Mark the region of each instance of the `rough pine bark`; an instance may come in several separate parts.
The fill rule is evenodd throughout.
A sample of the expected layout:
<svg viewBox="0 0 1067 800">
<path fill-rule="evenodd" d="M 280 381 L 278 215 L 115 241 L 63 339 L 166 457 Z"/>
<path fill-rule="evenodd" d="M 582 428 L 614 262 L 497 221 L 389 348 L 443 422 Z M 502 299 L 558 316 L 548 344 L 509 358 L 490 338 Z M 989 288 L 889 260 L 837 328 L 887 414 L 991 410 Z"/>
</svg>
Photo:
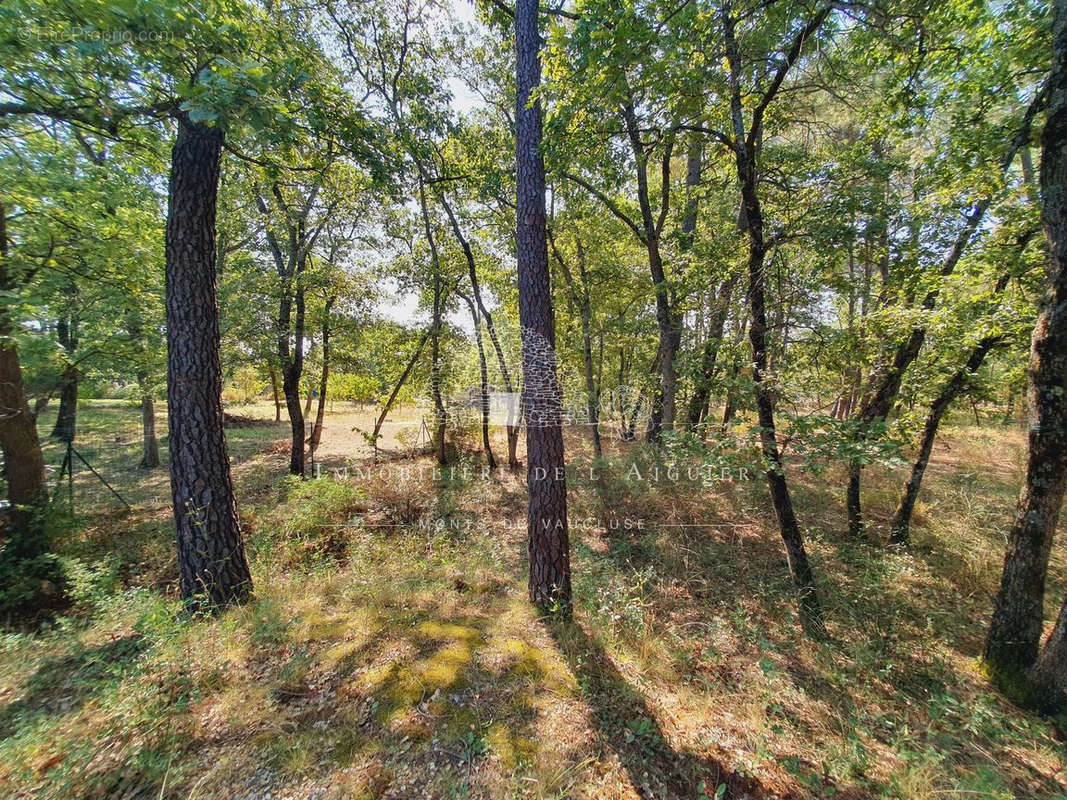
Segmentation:
<svg viewBox="0 0 1067 800">
<path fill-rule="evenodd" d="M 218 129 L 192 122 L 183 115 L 178 119 L 178 135 L 173 148 L 166 229 L 166 313 L 168 348 L 168 395 L 172 493 L 182 596 L 191 607 L 219 607 L 249 598 L 252 587 L 233 490 L 223 423 L 219 345 L 220 340 L 215 265 L 216 202 L 223 133 Z"/>
<path fill-rule="evenodd" d="M 1042 137 L 1042 160 L 1040 170 L 1042 220 L 1048 242 L 1047 287 L 1032 338 L 1029 365 L 1029 394 L 1032 413 L 1026 474 L 1009 539 L 1001 581 L 983 657 L 993 681 L 1019 699 L 1021 694 L 1039 705 L 1049 704 L 1062 692 L 1067 650 L 1064 611 L 1060 615 L 1039 661 L 1038 646 L 1043 623 L 1044 593 L 1049 555 L 1067 484 L 1067 0 L 1055 0 L 1054 9 L 1052 73 L 1049 80 L 1048 115 Z"/>
<path fill-rule="evenodd" d="M 34 418 L 31 414 L 25 393 L 18 352 L 11 334 L 13 323 L 7 312 L 0 307 L 0 449 L 4 457 L 4 467 L 10 506 L 10 533 L 5 553 L 15 558 L 32 558 L 46 551 L 47 544 L 42 531 L 36 524 L 38 513 L 47 501 L 44 462 Z M 10 269 L 8 258 L 5 206 L 0 202 L 0 290 L 7 292 L 15 290 L 16 280 Z"/>
<path fill-rule="evenodd" d="M 539 84 L 541 71 L 537 0 L 517 0 L 515 11 L 516 71 L 516 236 L 520 322 L 522 326 L 523 406 L 527 448 L 529 593 L 531 602 L 546 612 L 555 612 L 568 617 L 571 609 L 571 585 L 567 515 L 567 496 L 562 429 L 560 415 L 560 391 L 554 360 L 555 333 L 546 236 L 545 175 L 541 146 L 542 120 L 540 103 L 530 101 Z M 549 364 L 537 356 L 548 356 Z"/>
</svg>

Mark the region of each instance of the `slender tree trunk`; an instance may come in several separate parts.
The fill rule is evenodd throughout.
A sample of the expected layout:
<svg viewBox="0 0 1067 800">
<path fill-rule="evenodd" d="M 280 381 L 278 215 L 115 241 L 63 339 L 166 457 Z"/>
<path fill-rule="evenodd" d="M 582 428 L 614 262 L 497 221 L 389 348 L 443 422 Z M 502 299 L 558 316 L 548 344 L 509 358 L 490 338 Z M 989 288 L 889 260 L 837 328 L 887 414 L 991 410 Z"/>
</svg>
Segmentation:
<svg viewBox="0 0 1067 800">
<path fill-rule="evenodd" d="M 76 322 L 71 318 L 62 318 L 57 324 L 57 334 L 59 342 L 64 351 L 66 361 L 60 377 L 60 403 L 56 421 L 50 436 L 61 441 L 74 441 L 76 429 L 79 372 L 75 361 L 77 346 Z"/>
<path fill-rule="evenodd" d="M 61 441 L 73 441 L 76 433 L 76 425 L 79 375 L 77 366 L 69 362 L 63 369 L 60 380 L 61 384 L 59 409 L 56 421 L 50 436 Z"/>
<path fill-rule="evenodd" d="M 322 330 L 322 366 L 315 422 L 309 441 L 309 452 L 313 455 L 320 444 L 325 411 L 328 383 L 331 351 L 330 335 L 331 337 L 330 314 L 336 298 L 331 297 L 326 300 Z"/>
<path fill-rule="evenodd" d="M 675 361 L 681 338 L 681 323 L 671 297 L 671 290 L 666 278 L 660 242 L 669 197 L 670 169 L 673 141 L 669 139 L 665 142 L 661 162 L 661 203 L 658 220 L 652 210 L 648 177 L 649 153 L 641 138 L 641 131 L 633 100 L 631 95 L 622 106 L 621 113 L 636 165 L 637 197 L 641 215 L 641 225 L 634 227 L 646 249 L 649 268 L 655 297 L 657 325 L 659 334 L 657 360 L 660 382 L 652 401 L 646 436 L 650 442 L 660 441 L 662 430 L 672 430 L 674 425 L 678 382 Z"/>
<path fill-rule="evenodd" d="M 33 558 L 47 551 L 48 544 L 38 514 L 47 501 L 44 462 L 35 421 L 31 415 L 24 389 L 19 355 L 12 335 L 14 326 L 7 305 L 0 307 L 0 450 L 4 457 L 4 469 L 10 506 L 9 536 L 3 555 L 14 559 Z M 6 225 L 6 207 L 0 202 L 0 291 L 12 292 L 19 286 L 9 264 Z"/>
<path fill-rule="evenodd" d="M 281 422 L 281 406 L 279 394 L 279 390 L 277 372 L 272 364 L 269 368 L 269 374 L 271 383 L 272 393 L 275 411 L 275 422 Z"/>
<path fill-rule="evenodd" d="M 577 242 L 577 252 L 582 288 L 581 318 L 582 328 L 583 360 L 587 405 L 588 423 L 590 427 L 594 458 L 599 459 L 603 457 L 602 445 L 599 427 L 599 393 L 594 375 L 592 347 L 592 312 L 584 246 L 579 238 Z"/>
<path fill-rule="evenodd" d="M 567 497 L 561 415 L 562 397 L 556 372 L 554 319 L 546 237 L 545 175 L 543 158 L 540 151 L 542 126 L 540 101 L 530 102 L 539 85 L 541 71 L 537 0 L 517 0 L 515 12 L 516 64 L 516 240 L 520 321 L 522 326 L 523 406 L 527 447 L 529 592 L 530 601 L 544 611 L 569 616 L 571 609 L 571 585 L 567 515 Z"/>
<path fill-rule="evenodd" d="M 724 14 L 727 52 L 731 76 L 731 113 L 734 131 L 737 174 L 740 185 L 749 241 L 748 268 L 748 292 L 751 318 L 749 333 L 753 362 L 753 378 L 756 388 L 756 402 L 763 456 L 768 466 L 765 474 L 792 576 L 797 590 L 797 598 L 802 626 L 811 633 L 822 634 L 823 620 L 812 573 L 792 503 L 776 439 L 773 390 L 768 382 L 767 367 L 768 360 L 764 262 L 766 254 L 761 206 L 757 195 L 756 154 L 750 148 L 748 139 L 757 139 L 758 131 L 748 138 L 744 127 L 740 83 L 740 61 L 734 36 L 735 21 L 728 6 Z"/>
<path fill-rule="evenodd" d="M 440 260 L 430 218 L 424 183 L 420 174 L 418 183 L 421 214 L 423 219 L 424 229 L 431 255 L 431 265 L 433 276 L 433 305 L 430 337 L 431 341 L 431 375 L 430 386 L 434 407 L 434 447 L 439 465 L 446 465 L 448 461 L 446 445 L 447 413 L 441 390 L 440 337 L 444 311 L 445 295 L 441 277 Z"/>
<path fill-rule="evenodd" d="M 291 446 L 289 472 L 294 475 L 304 476 L 305 460 L 304 444 L 305 434 L 305 421 L 300 390 L 300 378 L 293 366 L 282 367 L 283 391 L 286 401 L 286 408 L 290 420 Z"/>
<path fill-rule="evenodd" d="M 979 341 L 972 350 L 966 363 L 947 381 L 931 404 L 920 441 L 917 455 L 909 478 L 890 525 L 890 545 L 906 546 L 910 538 L 910 522 L 914 507 L 940 422 L 950 405 L 966 388 L 969 378 L 979 369 L 989 352 L 999 345 L 1004 337 L 997 335 L 988 335 Z M 994 296 L 1001 293 L 1010 281 L 1011 273 L 1007 272 L 999 277 L 993 289 Z M 1020 253 L 1025 249 L 1028 239 L 1021 242 Z"/>
<path fill-rule="evenodd" d="M 278 330 L 278 354 L 281 365 L 283 389 L 291 430 L 290 474 L 303 476 L 305 471 L 305 451 L 304 444 L 306 436 L 305 418 L 310 412 L 311 397 L 309 392 L 306 410 L 302 405 L 300 381 L 303 373 L 304 356 L 305 302 L 302 275 L 295 276 L 296 284 L 295 291 L 290 292 L 289 286 L 284 286 L 279 305 Z"/>
<path fill-rule="evenodd" d="M 166 313 L 168 348 L 168 390 L 171 480 L 182 596 L 194 607 L 219 606 L 241 601 L 250 596 L 252 587 L 233 490 L 223 426 L 219 345 L 220 340 L 215 269 L 215 225 L 219 167 L 223 137 L 221 130 L 189 121 L 184 115 L 179 117 L 177 138 L 173 149 L 166 231 Z"/>
<path fill-rule="evenodd" d="M 495 470 L 496 462 L 491 447 L 489 423 L 490 402 L 488 378 L 488 370 L 478 308 L 472 299 L 457 290 L 457 292 L 467 304 L 471 314 L 479 360 L 479 400 L 480 422 L 483 450 L 490 470 Z"/>
<path fill-rule="evenodd" d="M 868 378 L 868 386 L 860 405 L 856 435 L 861 443 L 869 437 L 875 424 L 886 420 L 894 406 L 906 371 L 919 355 L 926 338 L 926 327 L 921 324 L 913 328 L 906 339 L 896 347 L 890 358 L 876 365 Z M 967 216 L 963 227 L 942 260 L 938 274 L 943 278 L 951 276 L 979 228 L 992 199 L 992 195 L 985 195 L 973 206 Z M 1028 143 L 1034 118 L 1047 102 L 1047 90 L 1042 89 L 1028 107 L 1017 131 L 1000 163 L 1001 174 L 1006 173 L 1018 153 Z M 857 460 L 849 464 L 849 484 L 847 492 L 848 528 L 851 535 L 859 535 L 864 527 L 861 508 L 860 485 L 862 466 Z M 936 306 L 940 293 L 940 286 L 935 286 L 926 293 L 921 302 L 921 309 L 928 312 Z"/>
<path fill-rule="evenodd" d="M 680 344 L 681 336 L 679 322 L 670 300 L 657 233 L 646 245 L 650 269 L 653 277 L 656 300 L 656 314 L 659 331 L 658 364 L 660 382 L 653 399 L 648 428 L 646 434 L 649 441 L 660 441 L 662 430 L 673 430 L 676 413 L 676 402 L 678 381 L 675 360 Z"/>
<path fill-rule="evenodd" d="M 139 467 L 143 469 L 153 469 L 159 467 L 160 462 L 158 442 L 156 434 L 156 423 L 154 401 L 152 393 L 148 385 L 148 374 L 142 370 L 138 372 L 138 385 L 141 396 L 143 442 L 142 458 Z"/>
<path fill-rule="evenodd" d="M 702 351 L 700 366 L 693 395 L 690 399 L 687 419 L 693 426 L 703 420 L 707 412 L 711 388 L 718 367 L 717 358 L 720 348 L 734 288 L 737 282 L 737 276 L 732 276 L 721 284 L 717 293 L 715 305 L 708 326 L 707 334 Z"/>
<path fill-rule="evenodd" d="M 624 425 L 622 435 L 623 441 L 634 441 L 636 438 L 636 428 L 638 417 L 644 404 L 644 397 L 639 395 L 634 404 L 630 418 L 628 422 L 626 420 L 624 407 L 623 412 L 623 419 Z"/>
<path fill-rule="evenodd" d="M 846 511 L 849 536 L 858 537 L 862 536 L 865 528 L 862 517 L 861 493 L 862 471 L 862 463 L 856 459 L 851 459 L 848 464 L 848 480 L 846 494 Z"/>
<path fill-rule="evenodd" d="M 939 426 L 944 414 L 953 402 L 966 387 L 968 380 L 981 365 L 988 353 L 1003 339 L 999 336 L 987 336 L 980 341 L 971 352 L 968 362 L 949 379 L 931 404 L 920 440 L 918 452 L 909 478 L 890 526 L 890 544 L 906 547 L 910 539 L 910 521 Z"/>
<path fill-rule="evenodd" d="M 689 401 L 686 420 L 690 426 L 698 424 L 704 416 L 708 402 L 711 383 L 714 375 L 716 358 L 721 342 L 726 309 L 729 304 L 729 294 L 732 289 L 732 280 L 722 284 L 717 295 L 716 304 L 708 324 L 701 350 L 701 361 L 694 382 L 694 391 Z M 701 139 L 694 137 L 687 154 L 686 187 L 687 194 L 685 214 L 682 221 L 679 248 L 683 255 L 690 253 L 695 239 L 699 206 L 697 190 L 701 180 L 703 148 Z"/>
<path fill-rule="evenodd" d="M 485 321 L 487 331 L 496 356 L 498 367 L 507 394 L 514 394 L 514 389 L 509 370 L 491 314 L 486 307 L 483 300 L 473 252 L 459 225 L 452 209 L 443 194 L 441 198 L 442 205 L 445 210 L 455 237 L 463 250 L 468 267 L 468 273 L 472 288 L 473 298 L 478 312 Z M 516 469 L 520 466 L 517 458 L 518 424 L 507 424 L 507 429 L 509 469 Z"/>
<path fill-rule="evenodd" d="M 724 399 L 724 407 L 720 430 L 725 433 L 729 425 L 735 418 L 737 411 L 737 391 L 734 384 L 741 372 L 741 363 L 740 356 L 736 353 L 727 368 L 727 387 Z M 735 342 L 735 348 L 743 345 L 747 332 L 747 317 L 742 314 Z"/>
<path fill-rule="evenodd" d="M 549 244 L 563 275 L 573 299 L 578 306 L 582 329 L 582 343 L 588 423 L 590 427 L 594 458 L 599 459 L 603 456 L 599 425 L 599 394 L 597 390 L 593 367 L 591 322 L 592 314 L 584 247 L 580 238 L 576 236 L 576 243 L 579 272 L 582 284 L 578 287 L 562 254 L 556 246 L 552 233 L 548 231 Z"/>
<path fill-rule="evenodd" d="M 387 416 L 393 405 L 401 389 L 408 379 L 430 334 L 428 329 L 421 337 L 406 366 L 382 408 L 375 422 L 372 434 L 372 439 L 374 443 L 375 452 L 377 452 L 377 444 L 381 429 Z"/>
<path fill-rule="evenodd" d="M 1007 548 L 1001 583 L 985 648 L 984 659 L 994 681 L 1014 696 L 1045 706 L 1061 701 L 1067 664 L 1067 621 L 1062 610 L 1040 659 L 1037 650 L 1043 622 L 1044 592 L 1048 561 L 1067 483 L 1067 0 L 1054 0 L 1052 72 L 1049 81 L 1049 109 L 1043 134 L 1040 176 L 1042 219 L 1049 247 L 1046 269 L 1049 283 L 1033 333 L 1029 369 L 1031 407 L 1036 418 L 1030 428 L 1027 470 Z M 1030 683 L 1026 692 L 1020 691 L 1020 683 Z"/>
</svg>

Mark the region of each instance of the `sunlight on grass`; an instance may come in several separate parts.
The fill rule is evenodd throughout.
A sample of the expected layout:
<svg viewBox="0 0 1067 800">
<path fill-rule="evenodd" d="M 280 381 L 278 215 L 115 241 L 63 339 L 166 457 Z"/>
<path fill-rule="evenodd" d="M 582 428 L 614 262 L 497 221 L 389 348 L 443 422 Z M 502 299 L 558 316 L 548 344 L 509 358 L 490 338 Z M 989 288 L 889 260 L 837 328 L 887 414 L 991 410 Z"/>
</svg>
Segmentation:
<svg viewBox="0 0 1067 800">
<path fill-rule="evenodd" d="M 375 484 L 278 481 L 249 505 L 257 599 L 216 618 L 183 619 L 176 604 L 152 588 L 93 595 L 81 614 L 37 635 L 6 634 L 0 649 L 0 792 L 13 796 L 32 784 L 58 797 L 75 784 L 102 797 L 133 787 L 173 798 L 251 793 L 253 776 L 281 787 L 331 787 L 325 797 L 376 797 L 391 786 L 415 786 L 420 796 L 627 797 L 645 779 L 667 787 L 679 769 L 714 786 L 720 767 L 799 797 L 823 797 L 847 788 L 859 796 L 929 798 L 960 792 L 982 797 L 1049 796 L 1063 751 L 1049 724 L 1015 710 L 990 691 L 974 666 L 1001 543 L 998 526 L 1009 518 L 1000 472 L 933 465 L 925 502 L 939 511 L 915 522 L 916 547 L 909 553 L 884 553 L 877 543 L 843 540 L 841 497 L 823 482 L 799 486 L 817 512 L 808 516 L 813 556 L 825 578 L 832 641 L 821 646 L 797 637 L 790 586 L 760 485 L 725 487 L 718 494 L 611 500 L 642 503 L 644 514 L 696 515 L 745 524 L 695 530 L 579 531 L 574 538 L 579 622 L 567 628 L 546 627 L 526 601 L 521 528 L 443 530 L 337 526 L 356 510 L 366 519 L 387 519 L 429 487 L 416 485 L 379 493 Z M 953 458 L 974 465 L 1020 453 L 1017 431 L 946 439 Z M 486 486 L 452 486 L 448 512 L 484 516 Z M 900 476 L 872 471 L 872 515 L 886 514 Z M 603 500 L 592 486 L 576 490 L 575 506 L 595 514 Z M 522 495 L 508 495 L 513 506 L 493 515 L 522 514 Z M 1062 581 L 1065 556 L 1056 553 L 1051 578 Z"/>
</svg>

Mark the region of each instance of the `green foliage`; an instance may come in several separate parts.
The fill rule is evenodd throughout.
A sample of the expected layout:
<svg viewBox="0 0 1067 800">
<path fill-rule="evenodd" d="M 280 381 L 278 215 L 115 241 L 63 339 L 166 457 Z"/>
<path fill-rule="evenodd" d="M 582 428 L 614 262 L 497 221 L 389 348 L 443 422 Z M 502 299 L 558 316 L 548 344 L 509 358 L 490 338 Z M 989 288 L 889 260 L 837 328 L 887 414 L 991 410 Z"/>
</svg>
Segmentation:
<svg viewBox="0 0 1067 800">
<path fill-rule="evenodd" d="M 279 501 L 267 517 L 267 523 L 252 536 L 255 550 L 263 552 L 264 557 L 277 561 L 282 565 L 308 568 L 330 563 L 343 558 L 354 527 L 353 514 L 363 507 L 362 492 L 351 484 L 335 481 L 328 477 L 311 480 L 290 476 L 278 485 Z"/>
<path fill-rule="evenodd" d="M 783 413 L 783 434 L 785 441 L 783 448 L 786 452 L 801 457 L 805 468 L 817 475 L 823 473 L 829 465 L 857 463 L 863 466 L 875 464 L 889 468 L 902 467 L 906 462 L 903 456 L 904 441 L 890 435 L 889 425 L 881 420 L 866 424 L 854 419 L 841 420 L 825 415 L 807 415 L 799 418 Z"/>
<path fill-rule="evenodd" d="M 117 561 L 113 559 L 91 564 L 74 557 L 64 557 L 59 559 L 63 577 L 66 594 L 77 611 L 90 615 L 102 609 L 121 586 Z"/>
</svg>

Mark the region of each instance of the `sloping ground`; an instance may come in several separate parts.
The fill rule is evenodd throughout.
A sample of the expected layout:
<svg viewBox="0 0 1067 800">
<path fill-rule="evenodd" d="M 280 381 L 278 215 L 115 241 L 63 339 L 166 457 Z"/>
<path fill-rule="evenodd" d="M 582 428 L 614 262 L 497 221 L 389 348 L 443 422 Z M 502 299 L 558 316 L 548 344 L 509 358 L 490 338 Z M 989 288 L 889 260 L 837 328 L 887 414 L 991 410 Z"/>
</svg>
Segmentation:
<svg viewBox="0 0 1067 800">
<path fill-rule="evenodd" d="M 1015 429 L 949 431 L 936 453 L 911 555 L 887 553 L 878 541 L 854 542 L 845 537 L 839 473 L 796 479 L 797 506 L 808 533 L 828 619 L 830 641 L 815 644 L 800 637 L 782 554 L 760 482 L 734 479 L 705 487 L 650 478 L 655 462 L 638 448 L 621 449 L 592 476 L 578 439 L 570 438 L 576 619 L 570 624 L 539 621 L 524 599 L 524 488 L 506 472 L 482 479 L 477 453 L 456 473 L 436 476 L 426 459 L 306 483 L 280 478 L 286 458 L 265 440 L 235 466 L 257 589 L 255 602 L 214 619 L 181 620 L 173 596 L 169 520 L 165 507 L 141 504 L 124 517 L 97 516 L 69 546 L 85 565 L 114 557 L 114 570 L 80 572 L 81 616 L 38 635 L 7 634 L 0 660 L 0 796 L 69 798 L 644 797 L 1067 798 L 1064 749 L 1055 725 L 1014 709 L 989 690 L 975 669 L 1024 447 Z M 877 530 L 899 490 L 900 475 L 870 474 L 868 502 Z M 1057 552 L 1049 594 L 1057 606 L 1064 590 L 1062 556 Z"/>
</svg>

